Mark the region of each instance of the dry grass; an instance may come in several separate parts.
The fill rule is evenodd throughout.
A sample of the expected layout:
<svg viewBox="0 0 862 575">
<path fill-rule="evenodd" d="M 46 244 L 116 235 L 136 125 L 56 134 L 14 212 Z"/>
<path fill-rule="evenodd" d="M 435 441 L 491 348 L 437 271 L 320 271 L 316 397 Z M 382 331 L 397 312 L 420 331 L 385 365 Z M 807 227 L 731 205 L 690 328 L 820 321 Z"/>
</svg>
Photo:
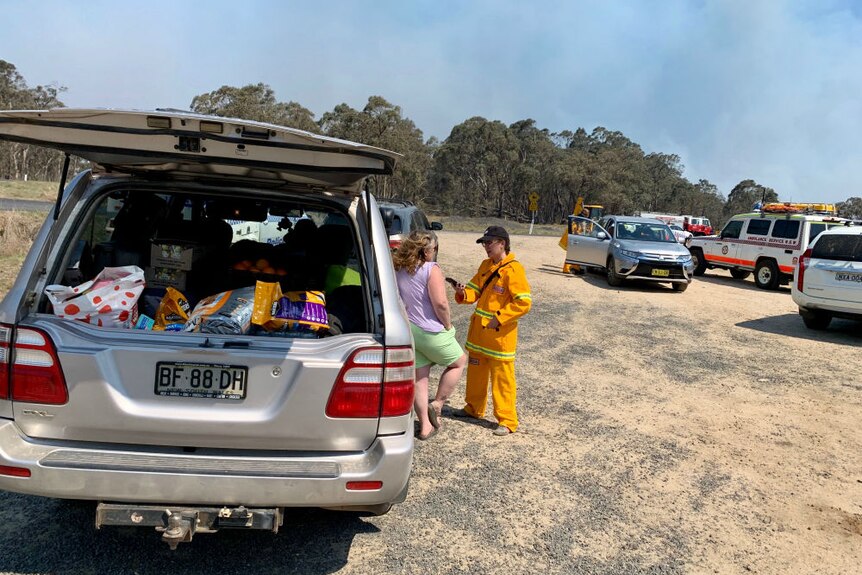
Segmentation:
<svg viewBox="0 0 862 575">
<path fill-rule="evenodd" d="M 485 218 L 472 218 L 456 216 L 434 216 L 428 215 L 429 220 L 442 222 L 445 231 L 466 232 L 483 232 L 488 226 L 495 225 L 503 226 L 511 235 L 528 235 L 530 228 L 530 222 L 523 223 L 510 220 L 489 217 Z M 532 231 L 532 235 L 539 236 L 560 236 L 566 227 L 561 224 L 557 225 L 545 224 L 535 224 Z"/>
<path fill-rule="evenodd" d="M 52 201 L 56 199 L 58 182 L 29 181 L 11 180 L 0 180 L 0 198 Z"/>
<path fill-rule="evenodd" d="M 45 219 L 45 213 L 39 212 L 0 211 L 0 298 L 8 292 L 29 249 L 35 236 Z"/>
</svg>

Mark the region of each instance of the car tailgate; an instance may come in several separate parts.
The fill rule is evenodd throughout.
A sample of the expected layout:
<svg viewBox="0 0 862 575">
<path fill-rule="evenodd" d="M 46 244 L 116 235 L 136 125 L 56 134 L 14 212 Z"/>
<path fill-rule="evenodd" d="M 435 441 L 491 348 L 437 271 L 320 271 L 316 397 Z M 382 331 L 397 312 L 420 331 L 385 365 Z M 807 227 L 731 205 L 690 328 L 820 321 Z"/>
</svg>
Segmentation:
<svg viewBox="0 0 862 575">
<path fill-rule="evenodd" d="M 55 148 L 91 161 L 114 172 L 140 173 L 145 172 L 195 174 L 202 176 L 222 176 L 303 184 L 315 189 L 337 190 L 354 195 L 360 194 L 365 176 L 392 173 L 399 154 L 374 147 L 275 125 L 236 119 L 207 116 L 186 112 L 160 110 L 152 112 L 117 110 L 58 109 L 36 111 L 0 111 L 0 139 Z"/>
<path fill-rule="evenodd" d="M 68 389 L 68 403 L 52 406 L 14 402 L 15 420 L 22 432 L 34 438 L 92 442 L 242 449 L 329 451 L 349 451 L 366 449 L 378 434 L 378 417 L 337 419 L 326 416 L 327 402 L 342 365 L 355 349 L 379 346 L 369 334 L 354 334 L 325 339 L 237 338 L 216 335 L 156 333 L 131 330 L 97 328 L 81 323 L 40 315 L 26 324 L 41 330 L 54 342 Z M 245 398 L 223 399 L 158 395 L 157 365 L 161 363 L 224 366 L 247 368 Z"/>
<path fill-rule="evenodd" d="M 805 291 L 822 298 L 843 302 L 862 304 L 862 262 L 856 262 L 821 259 L 812 259 L 810 265 L 805 272 Z"/>
</svg>

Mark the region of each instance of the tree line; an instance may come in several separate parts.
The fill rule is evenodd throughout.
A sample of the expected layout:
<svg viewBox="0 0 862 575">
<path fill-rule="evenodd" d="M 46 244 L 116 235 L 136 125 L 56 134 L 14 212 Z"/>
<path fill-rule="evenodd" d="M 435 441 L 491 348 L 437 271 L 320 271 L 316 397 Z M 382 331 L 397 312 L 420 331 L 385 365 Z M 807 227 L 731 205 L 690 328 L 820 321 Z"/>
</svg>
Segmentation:
<svg viewBox="0 0 862 575">
<path fill-rule="evenodd" d="M 475 116 L 455 126 L 445 140 L 425 139 L 421 130 L 396 106 L 380 96 L 371 96 L 361 110 L 342 103 L 318 117 L 300 103 L 279 101 L 270 86 L 260 83 L 239 87 L 227 86 L 193 97 L 189 107 L 194 112 L 266 122 L 385 148 L 404 154 L 392 176 L 371 176 L 366 185 L 378 197 L 407 199 L 438 215 L 488 216 L 525 221 L 530 220 L 529 196 L 536 192 L 540 198 L 535 218 L 537 223 L 559 223 L 570 213 L 579 196 L 589 204 L 604 205 L 606 213 L 660 212 L 706 216 L 717 226 L 734 214 L 749 211 L 757 201 L 779 201 L 778 192 L 751 179 L 742 179 L 725 197 L 715 185 L 703 178 L 694 183 L 684 176 L 684 165 L 675 153 L 647 152 L 620 132 L 598 126 L 589 132 L 583 128 L 554 132 L 538 127 L 532 118 L 510 124 Z M 1 143 L 0 148 L 0 177 L 59 180 L 62 155 L 19 144 Z M 58 98 L 65 88 L 53 86 L 29 87 L 13 65 L 0 59 L 0 109 L 47 109 L 64 105 Z M 862 198 L 852 197 L 837 205 L 842 215 L 862 219 Z"/>
</svg>

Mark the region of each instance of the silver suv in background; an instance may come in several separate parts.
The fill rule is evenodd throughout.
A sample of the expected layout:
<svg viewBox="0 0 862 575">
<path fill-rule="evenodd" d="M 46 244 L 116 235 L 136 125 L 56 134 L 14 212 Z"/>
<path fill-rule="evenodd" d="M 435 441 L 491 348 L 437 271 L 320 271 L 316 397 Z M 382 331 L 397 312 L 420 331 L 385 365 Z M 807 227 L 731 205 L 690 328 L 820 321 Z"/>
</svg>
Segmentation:
<svg viewBox="0 0 862 575">
<path fill-rule="evenodd" d="M 862 320 L 862 225 L 845 225 L 830 228 L 820 233 L 811 245 L 801 256 L 795 271 L 791 291 L 793 301 L 799 306 L 799 313 L 808 328 L 820 330 L 828 328 L 833 317 Z"/>
<path fill-rule="evenodd" d="M 375 199 L 360 187 L 366 175 L 392 173 L 397 153 L 277 126 L 187 113 L 57 109 L 38 112 L 0 111 L 0 139 L 55 148 L 92 161 L 95 167 L 76 176 L 60 193 L 56 209 L 41 228 L 11 290 L 0 304 L 0 489 L 48 497 L 97 501 L 96 525 L 151 526 L 173 547 L 198 533 L 230 528 L 279 530 L 285 507 L 318 507 L 381 514 L 406 497 L 413 450 L 413 358 L 411 333 L 399 301 L 386 231 Z M 269 221 L 291 222 L 289 233 L 280 245 L 236 237 L 234 230 Z"/>
<path fill-rule="evenodd" d="M 402 239 L 415 230 L 429 230 L 438 231 L 444 229 L 441 222 L 430 222 L 422 210 L 410 201 L 402 200 L 382 199 L 378 203 L 389 238 L 389 245 L 392 250 L 397 249 L 401 243 Z"/>
<path fill-rule="evenodd" d="M 619 286 L 626 280 L 635 279 L 658 282 L 669 282 L 675 291 L 685 291 L 692 280 L 694 265 L 689 251 L 677 241 L 672 230 L 662 221 L 650 218 L 611 215 L 603 218 L 597 223 L 587 218 L 569 216 L 569 228 L 566 263 L 606 270 L 608 285 Z"/>
</svg>

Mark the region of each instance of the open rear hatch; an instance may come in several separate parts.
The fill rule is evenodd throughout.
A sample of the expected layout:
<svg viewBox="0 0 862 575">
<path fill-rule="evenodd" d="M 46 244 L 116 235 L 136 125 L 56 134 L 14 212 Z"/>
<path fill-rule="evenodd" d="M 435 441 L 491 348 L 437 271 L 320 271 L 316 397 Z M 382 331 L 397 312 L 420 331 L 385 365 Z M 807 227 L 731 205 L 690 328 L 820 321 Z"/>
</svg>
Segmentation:
<svg viewBox="0 0 862 575">
<path fill-rule="evenodd" d="M 217 175 L 289 182 L 357 194 L 361 191 L 362 181 L 368 175 L 391 174 L 399 155 L 379 148 L 264 123 L 199 115 L 190 112 L 160 111 L 87 110 L 59 108 L 45 111 L 0 111 L 0 139 L 55 148 L 113 170 L 133 173 L 143 171 Z"/>
</svg>

